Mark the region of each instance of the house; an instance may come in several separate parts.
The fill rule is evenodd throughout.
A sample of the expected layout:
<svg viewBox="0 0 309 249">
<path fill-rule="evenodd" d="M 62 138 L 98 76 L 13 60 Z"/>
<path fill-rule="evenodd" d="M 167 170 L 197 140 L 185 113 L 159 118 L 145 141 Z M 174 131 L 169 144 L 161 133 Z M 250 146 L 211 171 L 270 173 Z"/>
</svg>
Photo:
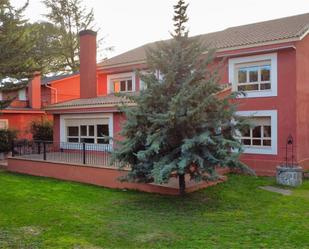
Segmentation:
<svg viewBox="0 0 309 249">
<path fill-rule="evenodd" d="M 40 74 L 36 74 L 28 85 L 22 84 L 17 84 L 8 89 L 0 88 L 0 101 L 15 98 L 5 110 L 0 110 L 0 129 L 10 128 L 18 131 L 18 137 L 22 139 L 31 139 L 30 126 L 33 121 L 39 121 L 43 119 L 52 119 L 52 115 L 47 114 L 44 109 L 47 105 L 53 104 L 73 99 L 79 98 L 79 74 L 73 74 L 56 76 L 43 78 L 42 81 Z"/>
<path fill-rule="evenodd" d="M 220 84 L 231 84 L 231 91 L 243 91 L 247 95 L 238 97 L 237 102 L 239 115 L 247 117 L 256 125 L 240 135 L 244 147 L 244 151 L 240 159 L 261 175 L 273 175 L 277 165 L 284 161 L 286 156 L 286 140 L 291 135 L 294 139 L 294 150 L 293 161 L 309 170 L 309 35 L 309 13 L 300 15 L 230 28 L 209 34 L 199 35 L 200 39 L 210 47 L 216 49 L 215 65 L 222 64 L 219 71 L 221 78 Z M 96 33 L 89 30 L 80 32 L 81 55 L 80 80 L 80 98 L 51 105 L 45 109 L 54 116 L 54 141 L 69 143 L 104 144 L 112 150 L 113 140 L 107 141 L 102 138 L 106 135 L 116 138 L 126 117 L 117 109 L 124 99 L 115 95 L 116 91 L 126 93 L 137 92 L 143 88 L 143 84 L 136 75 L 135 70 L 147 70 L 145 48 L 155 46 L 155 43 L 147 44 L 114 57 L 96 65 Z"/>
</svg>

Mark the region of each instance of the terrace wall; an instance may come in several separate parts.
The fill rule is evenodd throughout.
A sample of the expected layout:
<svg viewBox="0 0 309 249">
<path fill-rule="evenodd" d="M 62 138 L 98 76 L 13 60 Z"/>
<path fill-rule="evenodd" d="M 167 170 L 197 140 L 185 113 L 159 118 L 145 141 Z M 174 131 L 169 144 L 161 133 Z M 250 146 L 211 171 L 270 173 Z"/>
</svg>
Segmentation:
<svg viewBox="0 0 309 249">
<path fill-rule="evenodd" d="M 172 187 L 170 186 L 150 184 L 133 183 L 123 182 L 119 181 L 119 177 L 126 175 L 128 171 L 124 170 L 119 170 L 115 168 L 88 166 L 75 164 L 71 164 L 42 161 L 38 161 L 14 158 L 8 158 L 8 171 L 30 175 L 47 177 L 64 180 L 85 183 L 116 189 L 131 189 L 145 192 L 158 193 L 168 195 L 178 195 L 178 189 L 177 185 Z M 187 187 L 187 192 L 191 192 L 219 183 L 217 182 L 208 183 L 204 182 L 203 183 L 195 184 Z"/>
</svg>

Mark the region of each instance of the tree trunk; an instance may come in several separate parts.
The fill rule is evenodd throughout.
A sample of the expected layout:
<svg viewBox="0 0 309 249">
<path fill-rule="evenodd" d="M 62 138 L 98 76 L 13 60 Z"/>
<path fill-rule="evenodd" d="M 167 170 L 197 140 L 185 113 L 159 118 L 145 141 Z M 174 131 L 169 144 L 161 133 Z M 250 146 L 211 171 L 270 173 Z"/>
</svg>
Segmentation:
<svg viewBox="0 0 309 249">
<path fill-rule="evenodd" d="M 186 185 L 185 180 L 185 174 L 182 174 L 178 176 L 179 178 L 179 194 L 182 196 L 186 195 L 185 194 Z"/>
</svg>

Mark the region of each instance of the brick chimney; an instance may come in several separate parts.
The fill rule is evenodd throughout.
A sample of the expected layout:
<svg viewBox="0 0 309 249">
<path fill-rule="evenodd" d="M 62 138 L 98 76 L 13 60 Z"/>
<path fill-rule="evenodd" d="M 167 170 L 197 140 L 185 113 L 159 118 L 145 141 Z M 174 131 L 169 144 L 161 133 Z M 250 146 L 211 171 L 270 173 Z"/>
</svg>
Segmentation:
<svg viewBox="0 0 309 249">
<path fill-rule="evenodd" d="M 96 37 L 97 33 L 91 30 L 84 30 L 79 33 L 80 39 L 80 98 L 90 98 L 97 97 L 97 90 L 96 67 Z"/>
<path fill-rule="evenodd" d="M 28 92 L 29 104 L 31 108 L 36 109 L 41 109 L 41 76 L 40 72 L 36 72 L 34 75 L 34 76 L 28 86 Z"/>
</svg>

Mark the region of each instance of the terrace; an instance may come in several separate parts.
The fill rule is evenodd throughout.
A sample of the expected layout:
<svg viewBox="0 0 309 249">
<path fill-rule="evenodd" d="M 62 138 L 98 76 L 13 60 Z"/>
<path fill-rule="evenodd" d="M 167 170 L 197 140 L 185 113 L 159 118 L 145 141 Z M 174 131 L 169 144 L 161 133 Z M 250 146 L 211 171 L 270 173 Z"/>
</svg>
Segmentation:
<svg viewBox="0 0 309 249">
<path fill-rule="evenodd" d="M 23 141 L 18 143 L 14 143 L 12 147 L 12 155 L 8 160 L 8 170 L 12 172 L 53 178 L 91 184 L 105 187 L 121 189 L 133 189 L 148 192 L 172 195 L 178 195 L 179 190 L 177 177 L 173 178 L 166 184 L 152 184 L 124 182 L 119 180 L 128 174 L 129 167 L 119 169 L 117 163 L 111 161 L 111 156 L 112 146 L 109 144 L 68 143 L 62 142 Z M 216 184 L 222 181 L 214 182 L 198 182 L 191 181 L 188 176 L 186 179 L 186 192 L 192 192 Z"/>
<path fill-rule="evenodd" d="M 67 163 L 87 166 L 106 167 L 116 168 L 118 166 L 111 162 L 111 156 L 112 146 L 108 144 L 98 144 L 76 143 L 59 142 L 45 141 L 21 141 L 23 142 L 18 142 L 13 145 L 12 157 L 22 159 L 41 161 Z"/>
</svg>

